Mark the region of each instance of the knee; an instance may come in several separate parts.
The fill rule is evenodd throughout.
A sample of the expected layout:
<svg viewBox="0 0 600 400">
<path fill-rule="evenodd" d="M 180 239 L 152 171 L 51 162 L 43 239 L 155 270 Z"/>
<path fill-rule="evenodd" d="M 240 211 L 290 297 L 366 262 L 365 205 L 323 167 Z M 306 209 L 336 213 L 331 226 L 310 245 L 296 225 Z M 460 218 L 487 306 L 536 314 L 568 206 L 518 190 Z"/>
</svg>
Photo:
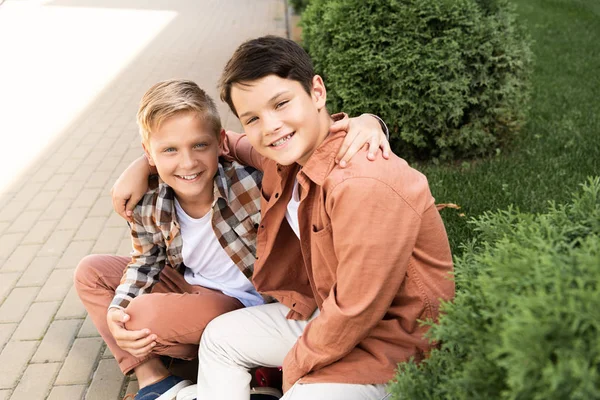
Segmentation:
<svg viewBox="0 0 600 400">
<path fill-rule="evenodd" d="M 78 289 L 85 286 L 91 286 L 98 276 L 97 271 L 101 260 L 100 255 L 93 254 L 85 257 L 80 261 L 75 270 L 74 275 L 74 284 L 77 290 Z"/>
<path fill-rule="evenodd" d="M 149 329 L 154 332 L 153 326 L 160 327 L 160 315 L 161 306 L 160 295 L 148 293 L 136 297 L 130 302 L 125 311 L 130 317 L 129 321 L 126 324 L 126 328 L 130 330 L 134 330 Z"/>
<path fill-rule="evenodd" d="M 231 325 L 232 315 L 236 313 L 234 312 L 229 313 L 218 316 L 208 323 L 202 335 L 200 342 L 200 352 L 207 351 L 214 351 L 218 348 L 226 348 L 230 345 L 228 342 L 230 337 L 229 333 L 235 330 L 235 325 Z"/>
</svg>

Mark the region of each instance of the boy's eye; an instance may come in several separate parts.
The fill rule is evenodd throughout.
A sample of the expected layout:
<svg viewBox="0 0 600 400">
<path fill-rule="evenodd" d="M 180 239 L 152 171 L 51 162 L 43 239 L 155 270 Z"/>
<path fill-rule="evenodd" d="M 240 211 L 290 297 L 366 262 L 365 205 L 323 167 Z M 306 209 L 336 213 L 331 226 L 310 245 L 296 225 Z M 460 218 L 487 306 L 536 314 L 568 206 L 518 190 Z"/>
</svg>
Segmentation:
<svg viewBox="0 0 600 400">
<path fill-rule="evenodd" d="M 201 149 L 207 147 L 208 145 L 208 143 L 198 143 L 193 147 L 196 148 Z"/>
<path fill-rule="evenodd" d="M 288 100 L 284 101 L 283 101 L 276 104 L 276 108 L 280 108 L 289 102 Z"/>
<path fill-rule="evenodd" d="M 246 124 L 249 124 L 257 120 L 257 117 L 253 117 L 249 118 L 246 122 Z"/>
<path fill-rule="evenodd" d="M 176 149 L 172 147 L 168 147 L 170 148 L 165 148 L 163 151 L 163 152 L 168 153 L 170 153 L 176 151 Z"/>
</svg>

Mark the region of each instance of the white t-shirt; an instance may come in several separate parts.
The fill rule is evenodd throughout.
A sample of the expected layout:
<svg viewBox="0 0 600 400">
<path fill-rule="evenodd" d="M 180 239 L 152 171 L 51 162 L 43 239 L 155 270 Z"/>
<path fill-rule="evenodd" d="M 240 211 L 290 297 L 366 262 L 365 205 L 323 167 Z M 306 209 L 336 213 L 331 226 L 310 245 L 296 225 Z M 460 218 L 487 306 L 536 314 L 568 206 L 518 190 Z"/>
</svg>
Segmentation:
<svg viewBox="0 0 600 400">
<path fill-rule="evenodd" d="M 229 257 L 220 244 L 213 230 L 212 223 L 212 209 L 204 216 L 198 219 L 190 217 L 183 209 L 177 200 L 175 200 L 176 212 L 180 227 L 180 231 L 183 241 L 182 251 L 183 261 L 186 267 L 183 278 L 191 285 L 198 285 L 220 291 L 226 295 L 237 298 L 245 307 L 264 304 L 264 300 L 249 281 Z"/>
<path fill-rule="evenodd" d="M 295 179 L 292 196 L 288 203 L 285 216 L 287 221 L 294 232 L 299 239 L 300 239 L 298 212 L 300 201 L 298 186 L 298 181 Z"/>
</svg>

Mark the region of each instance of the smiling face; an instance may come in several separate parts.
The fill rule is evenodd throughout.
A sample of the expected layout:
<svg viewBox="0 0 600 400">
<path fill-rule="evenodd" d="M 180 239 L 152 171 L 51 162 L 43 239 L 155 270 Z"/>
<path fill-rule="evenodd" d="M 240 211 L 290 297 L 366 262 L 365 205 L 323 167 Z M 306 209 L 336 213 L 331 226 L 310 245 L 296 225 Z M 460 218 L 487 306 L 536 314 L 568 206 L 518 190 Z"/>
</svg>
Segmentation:
<svg viewBox="0 0 600 400">
<path fill-rule="evenodd" d="M 314 75 L 311 93 L 309 95 L 298 81 L 281 78 L 275 75 L 269 75 L 254 81 L 233 84 L 231 90 L 231 98 L 248 139 L 253 147 L 262 155 L 273 160 L 282 165 L 289 165 L 295 162 L 303 165 L 328 134 L 330 119 L 325 108 L 326 92 L 322 79 L 318 75 Z"/>
<path fill-rule="evenodd" d="M 213 180 L 218 168 L 218 160 L 220 145 L 224 131 L 218 138 L 194 112 L 189 111 L 176 114 L 162 122 L 158 128 L 153 130 L 148 139 L 144 144 L 144 149 L 151 165 L 155 165 L 162 180 L 172 188 L 184 210 L 194 217 L 206 211 L 212 203 L 213 197 Z"/>
</svg>

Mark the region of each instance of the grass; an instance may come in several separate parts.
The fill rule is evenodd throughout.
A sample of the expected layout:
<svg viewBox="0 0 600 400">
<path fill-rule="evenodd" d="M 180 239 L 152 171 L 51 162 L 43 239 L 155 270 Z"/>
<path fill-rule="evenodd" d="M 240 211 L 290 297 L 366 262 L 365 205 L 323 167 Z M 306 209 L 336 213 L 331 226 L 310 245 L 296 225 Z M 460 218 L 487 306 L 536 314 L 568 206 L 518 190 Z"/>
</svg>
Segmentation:
<svg viewBox="0 0 600 400">
<path fill-rule="evenodd" d="M 441 211 L 454 253 L 461 253 L 460 244 L 476 236 L 467 221 L 489 210 L 503 209 L 513 205 L 523 211 L 539 212 L 545 209 L 550 199 L 559 203 L 569 201 L 571 193 L 589 176 L 600 175 L 600 3 L 592 0 L 514 0 L 521 22 L 534 40 L 535 70 L 533 77 L 533 94 L 528 122 L 514 142 L 494 157 L 453 166 L 418 165 L 417 168 L 426 174 L 437 203 L 455 203 L 461 206 L 461 210 L 447 209 Z"/>
</svg>

